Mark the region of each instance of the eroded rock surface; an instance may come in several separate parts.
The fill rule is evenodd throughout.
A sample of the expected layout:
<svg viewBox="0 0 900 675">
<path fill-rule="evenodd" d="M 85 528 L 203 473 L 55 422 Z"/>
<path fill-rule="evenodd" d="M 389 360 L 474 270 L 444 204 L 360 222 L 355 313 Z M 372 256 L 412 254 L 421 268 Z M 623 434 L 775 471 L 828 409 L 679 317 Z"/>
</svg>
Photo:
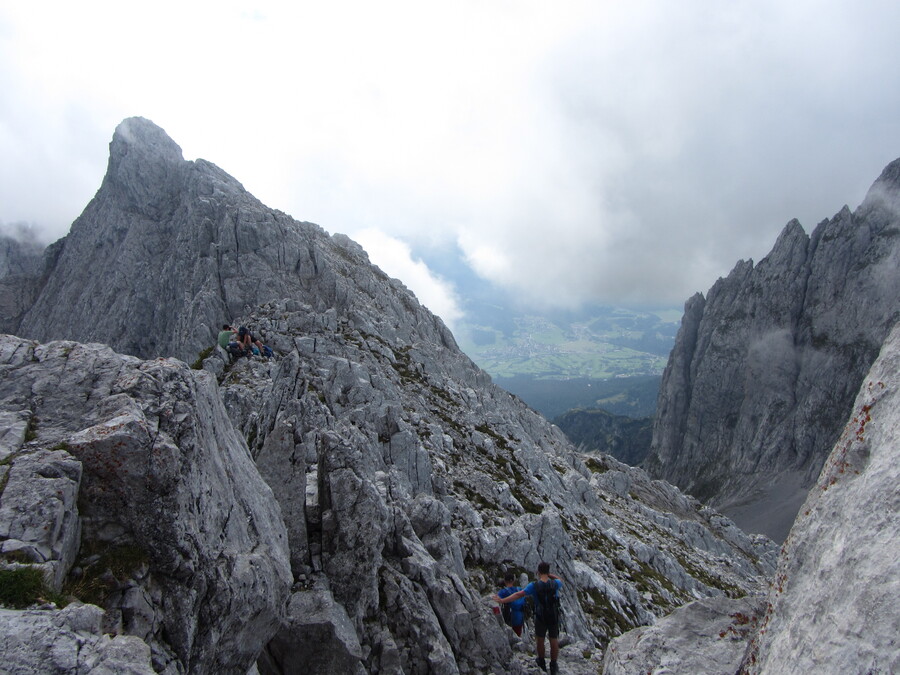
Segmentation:
<svg viewBox="0 0 900 675">
<path fill-rule="evenodd" d="M 900 326 L 893 331 L 864 382 L 854 404 L 852 415 L 809 495 L 785 543 L 768 603 L 768 611 L 746 658 L 743 673 L 900 673 L 900 558 L 900 463 L 897 456 L 900 437 Z"/>
<path fill-rule="evenodd" d="M 224 412 L 214 379 L 173 360 L 144 361 L 116 354 L 106 346 L 59 342 L 42 345 L 10 336 L 0 336 L 0 375 L 4 383 L 0 404 L 12 422 L 5 437 L 15 437 L 21 417 L 28 420 L 19 442 L 7 445 L 9 474 L 0 498 L 0 533 L 3 557 L 50 567 L 49 579 L 58 591 L 66 574 L 72 582 L 64 591 L 105 605 L 104 631 L 136 635 L 152 646 L 154 664 L 160 671 L 245 673 L 283 620 L 290 582 L 286 532 L 275 500 Z"/>
<path fill-rule="evenodd" d="M 648 673 L 664 674 L 733 675 L 740 666 L 749 637 L 757 627 L 764 603 L 763 596 L 749 596 L 741 599 L 709 598 L 695 601 L 677 609 L 654 625 L 635 629 L 614 640 L 606 652 L 603 664 L 603 675 L 644 675 Z"/>
<path fill-rule="evenodd" d="M 727 278 L 718 280 L 705 298 L 699 294 L 687 302 L 681 328 L 662 381 L 650 455 L 644 464 L 653 475 L 673 483 L 733 517 L 744 528 L 782 540 L 838 436 L 861 383 L 900 312 L 900 163 L 899 159 L 886 168 L 855 213 L 846 208 L 807 235 L 796 220 L 787 224 L 770 254 L 756 265 L 741 260 Z"/>
<path fill-rule="evenodd" d="M 94 605 L 71 605 L 61 610 L 39 610 L 17 611 L 0 609 L 0 653 L 3 657 L 2 671 L 17 675 L 44 675 L 51 673 L 58 675 L 153 675 L 157 672 L 152 667 L 149 646 L 135 636 L 109 635 L 102 632 L 103 611 Z"/>
</svg>

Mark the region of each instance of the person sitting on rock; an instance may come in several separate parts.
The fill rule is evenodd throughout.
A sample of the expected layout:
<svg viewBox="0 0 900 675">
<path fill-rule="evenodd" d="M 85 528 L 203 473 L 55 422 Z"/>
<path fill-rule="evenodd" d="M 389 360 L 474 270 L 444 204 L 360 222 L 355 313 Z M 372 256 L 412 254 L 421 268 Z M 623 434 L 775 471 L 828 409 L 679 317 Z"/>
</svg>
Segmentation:
<svg viewBox="0 0 900 675">
<path fill-rule="evenodd" d="M 218 345 L 227 351 L 230 343 L 236 342 L 234 336 L 236 332 L 232 326 L 226 323 L 222 325 L 222 327 L 218 335 Z"/>
<path fill-rule="evenodd" d="M 533 598 L 535 610 L 535 629 L 537 648 L 537 664 L 543 671 L 547 670 L 545 655 L 545 637 L 550 636 L 550 674 L 554 675 L 558 674 L 559 632 L 559 622 L 560 616 L 558 591 L 562 588 L 562 579 L 550 573 L 550 564 L 542 561 L 538 566 L 537 573 L 538 579 L 530 583 L 524 589 L 501 598 L 498 593 L 491 597 L 500 604 L 507 604 L 529 595 Z"/>
<path fill-rule="evenodd" d="M 238 344 L 241 350 L 241 355 L 249 357 L 255 354 L 262 354 L 263 346 L 261 342 L 255 338 L 251 332 L 244 326 L 241 326 L 238 331 Z"/>
<path fill-rule="evenodd" d="M 523 597 L 512 602 L 502 605 L 502 614 L 505 623 L 511 627 L 517 636 L 521 636 L 522 634 L 525 617 L 525 605 L 526 599 Z M 501 599 L 520 591 L 521 589 L 515 585 L 515 578 L 513 572 L 506 572 L 504 579 L 504 586 L 497 594 Z"/>
</svg>

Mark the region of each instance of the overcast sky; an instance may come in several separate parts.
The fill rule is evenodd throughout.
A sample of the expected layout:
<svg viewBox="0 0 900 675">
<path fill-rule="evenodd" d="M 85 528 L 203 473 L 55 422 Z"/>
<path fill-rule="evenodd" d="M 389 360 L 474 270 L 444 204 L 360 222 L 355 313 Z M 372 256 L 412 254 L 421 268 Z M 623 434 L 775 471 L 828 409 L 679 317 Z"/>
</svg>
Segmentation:
<svg viewBox="0 0 900 675">
<path fill-rule="evenodd" d="M 740 259 L 764 257 L 787 221 L 796 216 L 808 231 L 847 204 L 854 209 L 886 163 L 900 156 L 900 4 L 895 0 L 605 1 L 341 2 L 0 2 L 0 224 L 27 221 L 52 238 L 62 237 L 101 184 L 113 129 L 123 118 L 139 114 L 167 130 L 189 159 L 206 158 L 233 175 L 267 205 L 357 239 L 385 271 L 404 280 L 428 306 L 451 323 L 460 315 L 451 280 L 438 278 L 422 261 L 439 255 L 458 256 L 480 276 L 532 303 L 573 306 L 582 302 L 679 306 L 695 291 L 704 291 Z"/>
</svg>

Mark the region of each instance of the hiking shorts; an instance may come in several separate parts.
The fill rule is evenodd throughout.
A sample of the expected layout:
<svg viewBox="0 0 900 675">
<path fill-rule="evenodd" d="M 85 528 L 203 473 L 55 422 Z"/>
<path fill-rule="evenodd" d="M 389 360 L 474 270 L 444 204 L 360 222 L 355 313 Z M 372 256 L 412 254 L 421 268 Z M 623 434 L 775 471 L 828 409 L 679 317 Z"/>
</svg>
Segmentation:
<svg viewBox="0 0 900 675">
<path fill-rule="evenodd" d="M 551 639 L 558 639 L 559 633 L 559 622 L 545 623 L 543 619 L 535 616 L 535 631 L 536 637 L 541 638 L 549 637 Z"/>
</svg>

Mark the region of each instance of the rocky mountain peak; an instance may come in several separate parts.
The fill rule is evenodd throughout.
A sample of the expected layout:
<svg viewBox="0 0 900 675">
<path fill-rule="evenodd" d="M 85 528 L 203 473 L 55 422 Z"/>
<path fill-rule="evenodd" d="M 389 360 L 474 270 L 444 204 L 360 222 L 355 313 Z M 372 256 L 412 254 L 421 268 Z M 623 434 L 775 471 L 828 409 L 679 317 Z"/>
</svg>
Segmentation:
<svg viewBox="0 0 900 675">
<path fill-rule="evenodd" d="M 646 464 L 653 474 L 676 484 L 734 517 L 745 528 L 783 539 L 838 434 L 860 384 L 892 326 L 900 317 L 900 160 L 887 166 L 856 213 L 846 207 L 807 236 L 797 220 L 787 223 L 770 253 L 755 266 L 742 260 L 710 289 L 705 305 L 689 307 L 663 378 L 651 452 Z"/>
<path fill-rule="evenodd" d="M 860 208 L 864 212 L 869 213 L 871 217 L 885 220 L 900 219 L 900 179 L 900 157 L 886 166 L 879 177 L 869 190 Z"/>
<path fill-rule="evenodd" d="M 147 119 L 134 117 L 125 120 L 117 127 L 110 145 L 110 153 L 107 171 L 101 190 L 117 191 L 130 208 L 150 218 L 159 218 L 171 204 L 185 168 L 181 149 L 163 130 Z"/>
<path fill-rule="evenodd" d="M 159 162 L 173 164 L 180 163 L 183 159 L 182 151 L 179 145 L 168 136 L 165 131 L 151 121 L 141 117 L 134 117 L 123 120 L 115 129 L 110 146 L 110 167 L 111 173 L 115 173 L 126 157 L 133 163 L 139 161 L 151 164 Z"/>
</svg>

